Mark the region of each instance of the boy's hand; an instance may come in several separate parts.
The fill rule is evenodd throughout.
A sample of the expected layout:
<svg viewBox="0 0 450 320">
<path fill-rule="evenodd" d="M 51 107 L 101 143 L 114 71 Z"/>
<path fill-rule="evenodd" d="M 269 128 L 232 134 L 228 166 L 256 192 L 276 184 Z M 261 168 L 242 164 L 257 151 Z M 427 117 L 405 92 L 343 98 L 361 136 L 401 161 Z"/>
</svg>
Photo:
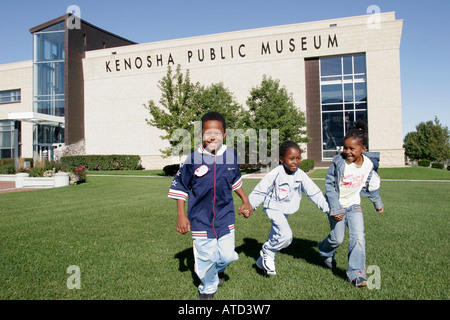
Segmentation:
<svg viewBox="0 0 450 320">
<path fill-rule="evenodd" d="M 177 232 L 181 233 L 179 234 L 184 234 L 192 230 L 191 229 L 190 223 L 187 217 L 185 216 L 179 216 L 177 219 Z"/>
<path fill-rule="evenodd" d="M 245 218 L 248 218 L 251 214 L 253 210 L 253 209 L 249 203 L 243 203 L 240 208 L 238 213 L 241 214 L 243 214 Z"/>
<path fill-rule="evenodd" d="M 384 208 L 380 208 L 382 209 L 378 209 L 377 212 L 381 214 L 382 213 L 384 212 Z"/>
</svg>

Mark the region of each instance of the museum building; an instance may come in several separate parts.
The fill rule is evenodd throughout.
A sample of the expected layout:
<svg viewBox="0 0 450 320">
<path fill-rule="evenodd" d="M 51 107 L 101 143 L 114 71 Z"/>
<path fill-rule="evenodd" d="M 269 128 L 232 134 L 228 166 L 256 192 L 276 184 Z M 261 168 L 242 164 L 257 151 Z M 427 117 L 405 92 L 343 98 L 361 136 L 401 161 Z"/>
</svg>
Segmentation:
<svg viewBox="0 0 450 320">
<path fill-rule="evenodd" d="M 77 145 L 80 153 L 90 155 L 128 154 L 140 156 L 143 168 L 160 170 L 164 165 L 178 162 L 178 158 L 163 158 L 160 150 L 168 146 L 168 142 L 159 137 L 164 133 L 148 124 L 149 112 L 144 106 L 150 100 L 159 101 L 161 93 L 157 83 L 166 75 L 168 66 L 175 68 L 180 64 L 182 72 L 189 70 L 191 81 L 207 85 L 220 82 L 233 93 L 238 103 L 245 107 L 250 90 L 260 84 L 264 75 L 278 80 L 292 95 L 296 106 L 306 114 L 308 135 L 312 141 L 302 146 L 306 151 L 301 157 L 315 160 L 316 167 L 328 166 L 334 156 L 340 152 L 344 135 L 356 120 L 362 119 L 369 124 L 369 150 L 381 152 L 381 166 L 403 166 L 400 61 L 399 51 L 403 21 L 395 18 L 395 12 L 380 13 L 376 19 L 369 15 L 270 27 L 156 42 L 138 44 L 106 31 L 72 15 L 68 14 L 30 29 L 33 40 L 33 60 L 0 65 L 0 158 L 15 158 L 54 159 L 61 148 Z"/>
</svg>

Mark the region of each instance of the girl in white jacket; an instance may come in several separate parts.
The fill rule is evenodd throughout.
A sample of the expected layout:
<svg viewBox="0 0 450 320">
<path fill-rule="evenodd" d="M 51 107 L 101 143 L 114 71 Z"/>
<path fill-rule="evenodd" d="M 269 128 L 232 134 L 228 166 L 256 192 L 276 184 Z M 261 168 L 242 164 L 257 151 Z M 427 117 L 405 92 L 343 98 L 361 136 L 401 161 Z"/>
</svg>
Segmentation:
<svg viewBox="0 0 450 320">
<path fill-rule="evenodd" d="M 262 203 L 266 214 L 271 220 L 271 228 L 269 236 L 266 242 L 264 243 L 260 252 L 260 256 L 256 262 L 257 266 L 265 271 L 269 275 L 276 275 L 275 264 L 275 255 L 277 251 L 287 247 L 291 244 L 293 238 L 291 229 L 287 220 L 289 215 L 295 213 L 299 209 L 302 193 L 303 192 L 323 211 L 327 213 L 330 210 L 328 204 L 321 190 L 299 167 L 301 160 L 301 153 L 300 148 L 295 142 L 289 141 L 285 141 L 280 145 L 279 155 L 280 165 L 268 173 L 256 186 L 249 196 L 249 200 L 254 210 Z"/>
</svg>

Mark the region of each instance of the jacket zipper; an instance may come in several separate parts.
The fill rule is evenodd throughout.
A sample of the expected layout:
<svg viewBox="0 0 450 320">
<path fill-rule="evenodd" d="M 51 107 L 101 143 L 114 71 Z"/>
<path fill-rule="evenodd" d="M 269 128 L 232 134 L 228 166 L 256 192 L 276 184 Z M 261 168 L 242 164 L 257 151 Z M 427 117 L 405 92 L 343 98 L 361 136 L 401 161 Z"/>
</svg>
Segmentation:
<svg viewBox="0 0 450 320">
<path fill-rule="evenodd" d="M 213 184 L 214 188 L 213 195 L 213 214 L 212 225 L 214 234 L 216 238 L 218 238 L 215 229 L 215 209 L 216 191 L 216 154 L 214 154 L 214 180 Z"/>
</svg>

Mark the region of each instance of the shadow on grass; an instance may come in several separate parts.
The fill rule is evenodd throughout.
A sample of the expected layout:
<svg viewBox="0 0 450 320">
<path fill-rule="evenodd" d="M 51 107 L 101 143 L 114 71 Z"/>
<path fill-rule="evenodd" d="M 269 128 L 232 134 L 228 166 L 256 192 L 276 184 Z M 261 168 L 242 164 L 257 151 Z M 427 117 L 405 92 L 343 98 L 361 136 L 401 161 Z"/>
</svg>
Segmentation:
<svg viewBox="0 0 450 320">
<path fill-rule="evenodd" d="M 305 239 L 294 238 L 290 246 L 280 251 L 279 253 L 290 255 L 296 259 L 302 259 L 311 264 L 327 269 L 329 268 L 323 263 L 322 259 L 315 248 L 317 248 L 317 242 Z M 259 257 L 261 248 L 263 244 L 258 242 L 256 239 L 248 238 L 244 238 L 244 244 L 243 244 L 236 248 L 236 252 L 243 253 L 249 257 L 253 258 L 255 260 L 255 264 L 253 264 L 253 268 L 259 273 L 257 274 L 266 275 L 263 271 L 256 266 L 256 261 Z M 345 280 L 347 279 L 346 270 L 339 268 L 334 268 L 332 271 L 334 275 Z"/>
<path fill-rule="evenodd" d="M 323 268 L 328 269 L 323 262 L 316 249 L 317 245 L 317 242 L 305 239 L 294 238 L 290 246 L 280 251 L 279 253 L 290 255 L 296 259 L 302 259 L 309 263 Z M 242 253 L 249 257 L 253 258 L 255 262 L 252 267 L 256 270 L 257 273 L 263 276 L 267 276 L 263 271 L 256 266 L 256 261 L 259 257 L 261 248 L 263 244 L 252 238 L 244 238 L 244 243 L 234 249 L 238 253 Z M 173 257 L 179 261 L 179 271 L 182 272 L 190 271 L 193 279 L 193 283 L 197 288 L 200 284 L 200 281 L 195 273 L 193 251 L 192 247 L 184 250 L 178 253 Z M 346 270 L 339 268 L 335 268 L 331 271 L 334 275 L 345 280 L 347 279 Z"/>
<path fill-rule="evenodd" d="M 181 273 L 182 272 L 190 271 L 193 281 L 194 286 L 198 287 L 201 283 L 195 272 L 194 263 L 193 249 L 194 248 L 190 247 L 176 254 L 174 257 L 175 258 L 179 260 L 179 265 L 178 269 Z"/>
</svg>

